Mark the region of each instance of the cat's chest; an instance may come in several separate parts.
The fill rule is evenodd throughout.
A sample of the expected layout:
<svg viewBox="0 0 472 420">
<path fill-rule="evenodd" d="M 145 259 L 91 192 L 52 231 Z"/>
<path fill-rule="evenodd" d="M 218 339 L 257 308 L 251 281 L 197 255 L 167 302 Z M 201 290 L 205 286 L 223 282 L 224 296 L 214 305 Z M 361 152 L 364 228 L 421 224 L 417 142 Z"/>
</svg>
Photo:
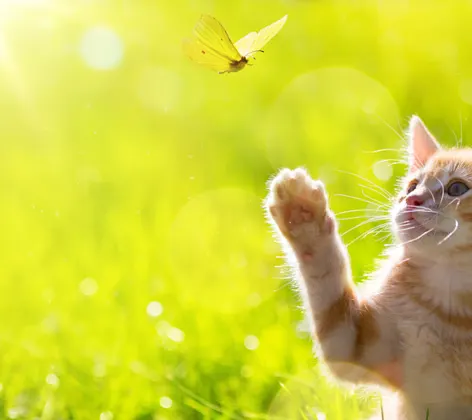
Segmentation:
<svg viewBox="0 0 472 420">
<path fill-rule="evenodd" d="M 449 326 L 440 320 L 436 318 L 434 314 L 420 308 L 413 308 L 399 321 L 399 329 L 403 350 L 403 367 L 405 383 L 405 391 L 417 400 L 434 403 L 440 403 L 463 399 L 472 401 L 472 343 L 469 339 L 454 336 L 451 330 L 454 326 Z"/>
</svg>

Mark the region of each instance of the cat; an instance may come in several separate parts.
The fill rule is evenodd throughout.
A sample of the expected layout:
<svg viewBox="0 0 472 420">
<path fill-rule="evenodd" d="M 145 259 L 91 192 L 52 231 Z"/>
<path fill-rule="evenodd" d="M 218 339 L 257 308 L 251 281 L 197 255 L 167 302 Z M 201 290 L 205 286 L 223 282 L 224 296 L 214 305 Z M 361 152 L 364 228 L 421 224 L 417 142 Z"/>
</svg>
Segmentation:
<svg viewBox="0 0 472 420">
<path fill-rule="evenodd" d="M 374 276 L 378 289 L 362 297 L 352 281 L 348 254 L 339 234 L 335 216 L 329 207 L 324 185 L 321 181 L 312 180 L 305 169 L 282 169 L 271 182 L 265 204 L 267 216 L 275 228 L 288 260 L 295 270 L 304 304 L 312 322 L 315 340 L 321 351 L 321 355 L 332 374 L 343 381 L 385 385 L 398 390 L 400 398 L 394 418 L 398 420 L 439 420 L 472 419 L 472 149 L 443 149 L 418 116 L 412 116 L 408 132 L 408 171 L 391 211 L 391 221 L 396 242 L 383 266 Z"/>
</svg>

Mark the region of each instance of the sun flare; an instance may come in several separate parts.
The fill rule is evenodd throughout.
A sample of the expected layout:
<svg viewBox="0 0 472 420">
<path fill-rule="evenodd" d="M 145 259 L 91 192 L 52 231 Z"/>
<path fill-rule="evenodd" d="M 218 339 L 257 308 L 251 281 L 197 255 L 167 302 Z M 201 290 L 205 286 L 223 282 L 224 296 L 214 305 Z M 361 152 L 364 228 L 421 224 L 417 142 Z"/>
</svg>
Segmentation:
<svg viewBox="0 0 472 420">
<path fill-rule="evenodd" d="M 16 6 L 14 5 L 21 6 L 34 6 L 43 5 L 49 2 L 47 1 L 49 0 L 0 0 L 0 6 L 3 5 L 9 5 Z"/>
</svg>

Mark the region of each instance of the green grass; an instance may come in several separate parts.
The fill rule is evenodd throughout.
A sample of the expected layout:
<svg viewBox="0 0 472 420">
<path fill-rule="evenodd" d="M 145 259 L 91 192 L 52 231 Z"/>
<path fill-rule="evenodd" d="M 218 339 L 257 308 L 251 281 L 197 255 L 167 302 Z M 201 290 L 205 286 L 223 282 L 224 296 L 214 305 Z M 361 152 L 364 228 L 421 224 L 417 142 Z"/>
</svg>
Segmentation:
<svg viewBox="0 0 472 420">
<path fill-rule="evenodd" d="M 457 2 L 381 1 L 242 0 L 238 2 L 134 0 L 90 2 L 51 0 L 28 5 L 0 0 L 0 258 L 0 419 L 200 419 L 299 418 L 356 419 L 381 410 L 377 397 L 338 388 L 324 379 L 312 354 L 310 336 L 303 328 L 300 303 L 280 267 L 279 251 L 265 222 L 261 206 L 267 179 L 281 167 L 303 165 L 326 182 L 335 212 L 364 207 L 366 203 L 334 195 L 338 193 L 363 197 L 360 179 L 337 170 L 357 173 L 392 191 L 404 167 L 381 162 L 401 157 L 394 152 L 366 153 L 377 149 L 399 149 L 404 144 L 396 132 L 404 129 L 411 113 L 419 113 L 437 136 L 447 144 L 455 144 L 455 135 L 469 137 L 472 96 L 472 40 L 468 35 L 472 6 Z M 251 66 L 236 74 L 221 76 L 195 66 L 182 56 L 180 44 L 204 11 L 221 19 L 234 39 L 289 14 L 287 25 Z M 103 24 L 118 34 L 125 52 L 108 71 L 89 68 L 81 55 L 81 42 L 86 29 Z M 349 246 L 357 281 L 370 270 L 383 245 L 370 236 Z M 364 225 L 345 236 L 348 243 L 373 226 Z M 113 43 L 97 54 L 101 60 L 114 48 Z M 355 219 L 341 224 L 343 232 L 355 225 Z"/>
</svg>

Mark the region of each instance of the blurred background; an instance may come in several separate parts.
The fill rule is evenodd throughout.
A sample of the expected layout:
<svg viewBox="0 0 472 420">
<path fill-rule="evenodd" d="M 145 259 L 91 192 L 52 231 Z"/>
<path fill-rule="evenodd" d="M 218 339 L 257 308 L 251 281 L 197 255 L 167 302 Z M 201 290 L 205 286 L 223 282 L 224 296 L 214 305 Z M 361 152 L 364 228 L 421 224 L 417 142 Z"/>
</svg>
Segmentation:
<svg viewBox="0 0 472 420">
<path fill-rule="evenodd" d="M 468 36 L 472 14 L 472 2 L 293 0 L 241 0 L 230 2 L 203 0 L 0 0 L 0 419 L 356 419 L 380 412 L 378 396 L 338 387 L 326 379 L 313 356 L 309 330 L 262 209 L 267 180 L 281 167 L 303 165 L 326 183 L 335 212 L 368 209 L 389 205 L 387 197 L 368 188 L 372 181 L 393 194 L 396 180 L 403 172 L 403 132 L 412 113 L 417 113 L 445 145 L 468 144 L 472 98 L 472 37 Z M 252 65 L 237 74 L 218 75 L 189 61 L 182 53 L 181 40 L 189 35 L 202 12 L 219 18 L 234 41 L 288 14 L 288 22 Z M 374 225 L 361 219 L 340 221 L 351 254 L 355 279 L 360 282 L 382 252 L 387 230 L 364 236 Z"/>
</svg>

